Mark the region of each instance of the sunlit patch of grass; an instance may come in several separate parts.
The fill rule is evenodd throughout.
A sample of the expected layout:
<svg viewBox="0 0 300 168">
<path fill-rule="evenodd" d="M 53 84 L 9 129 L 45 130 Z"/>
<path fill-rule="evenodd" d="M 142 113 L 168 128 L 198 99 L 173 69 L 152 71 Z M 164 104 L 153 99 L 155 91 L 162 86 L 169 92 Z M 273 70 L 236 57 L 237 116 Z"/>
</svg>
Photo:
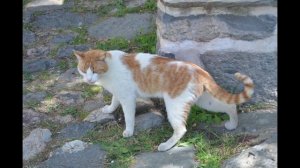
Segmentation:
<svg viewBox="0 0 300 168">
<path fill-rule="evenodd" d="M 138 153 L 142 152 L 151 151 L 155 151 L 158 145 L 169 136 L 172 134 L 171 129 L 168 125 L 165 125 L 160 128 L 156 128 L 150 131 L 146 131 L 138 133 L 138 135 L 128 138 L 123 138 L 122 133 L 124 128 L 117 124 L 112 125 L 108 125 L 100 130 L 95 130 L 88 133 L 82 140 L 95 143 L 99 143 L 108 153 L 107 160 L 107 164 L 109 164 L 109 167 L 129 167 L 133 160 L 133 156 Z"/>
<path fill-rule="evenodd" d="M 187 123 L 187 126 L 190 127 L 195 124 L 197 124 L 201 122 L 203 123 L 212 124 L 212 123 L 219 124 L 224 121 L 229 120 L 229 116 L 225 113 L 220 113 L 210 112 L 199 107 L 200 106 L 193 105 L 191 108 Z"/>
</svg>

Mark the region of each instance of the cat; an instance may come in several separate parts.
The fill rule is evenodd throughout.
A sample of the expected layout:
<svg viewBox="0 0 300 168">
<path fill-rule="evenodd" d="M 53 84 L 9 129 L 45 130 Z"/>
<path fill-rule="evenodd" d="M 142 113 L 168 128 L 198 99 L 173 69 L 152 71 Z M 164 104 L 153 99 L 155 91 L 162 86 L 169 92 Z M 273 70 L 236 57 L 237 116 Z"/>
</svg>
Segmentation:
<svg viewBox="0 0 300 168">
<path fill-rule="evenodd" d="M 210 111 L 228 113 L 230 120 L 225 122 L 225 128 L 229 130 L 235 129 L 238 124 L 236 105 L 244 102 L 251 98 L 254 91 L 254 85 L 251 78 L 240 73 L 235 73 L 235 77 L 244 84 L 244 90 L 238 94 L 232 94 L 221 88 L 207 71 L 192 63 L 180 61 L 147 53 L 127 53 L 117 50 L 108 51 L 98 50 L 91 50 L 83 52 L 74 50 L 74 54 L 77 58 L 78 62 L 77 68 L 79 73 L 83 76 L 84 81 L 91 84 L 99 84 L 113 94 L 111 104 L 105 106 L 101 109 L 103 113 L 113 113 L 121 103 L 124 114 L 126 127 L 123 133 L 123 137 L 128 137 L 132 136 L 134 131 L 135 117 L 136 98 L 140 97 L 149 98 L 163 98 L 166 106 L 168 119 L 174 131 L 172 137 L 158 146 L 158 151 L 166 151 L 173 147 L 182 137 L 186 131 L 186 123 L 191 105 L 196 104 L 201 107 Z"/>
</svg>

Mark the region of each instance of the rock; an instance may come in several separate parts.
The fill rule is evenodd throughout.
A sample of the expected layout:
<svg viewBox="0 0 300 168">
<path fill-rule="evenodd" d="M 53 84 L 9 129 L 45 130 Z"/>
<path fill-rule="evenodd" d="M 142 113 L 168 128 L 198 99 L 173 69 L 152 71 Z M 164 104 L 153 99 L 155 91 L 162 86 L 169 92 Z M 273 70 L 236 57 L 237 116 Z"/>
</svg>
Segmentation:
<svg viewBox="0 0 300 168">
<path fill-rule="evenodd" d="M 32 61 L 26 62 L 23 63 L 23 71 L 26 72 L 30 73 L 39 71 L 43 71 L 56 66 L 57 65 L 57 61 L 53 59 L 48 59 L 44 58 L 46 59 L 40 59 Z"/>
<path fill-rule="evenodd" d="M 44 46 L 40 46 L 40 47 L 28 49 L 27 52 L 27 56 L 30 57 L 44 57 L 48 56 L 49 52 L 50 52 L 49 48 Z"/>
<path fill-rule="evenodd" d="M 138 98 L 136 101 L 136 114 L 141 114 L 146 113 L 156 108 L 153 102 L 151 101 L 153 100 L 148 99 L 144 99 Z"/>
<path fill-rule="evenodd" d="M 35 129 L 30 133 L 30 135 L 23 140 L 23 160 L 28 160 L 32 158 L 38 154 L 39 153 L 43 151 L 46 146 L 46 142 L 49 142 L 51 139 L 51 133 L 48 129 L 44 129 L 39 128 Z"/>
<path fill-rule="evenodd" d="M 33 93 L 29 93 L 24 96 L 23 97 L 23 101 L 24 103 L 33 102 L 40 102 L 47 96 L 46 92 L 37 92 Z"/>
<path fill-rule="evenodd" d="M 62 74 L 58 77 L 55 84 L 52 89 L 53 91 L 58 92 L 62 90 L 66 90 L 67 89 L 72 88 L 77 84 L 82 83 L 82 78 L 80 74 L 78 72 L 77 68 L 71 68 Z"/>
<path fill-rule="evenodd" d="M 151 152 L 138 154 L 135 158 L 135 163 L 131 166 L 134 168 L 157 168 L 161 167 L 168 168 L 192 168 L 197 167 L 198 163 L 195 162 L 194 158 L 195 156 L 193 147 L 175 147 L 165 152 Z"/>
<path fill-rule="evenodd" d="M 182 0 L 162 0 L 162 1 L 166 6 L 170 6 L 180 8 L 196 7 L 203 6 L 225 7 L 238 6 L 249 6 L 268 5 L 275 5 L 277 4 L 277 0 L 220 0 L 216 1 L 206 0 L 188 0 L 190 1 Z"/>
<path fill-rule="evenodd" d="M 71 153 L 67 152 L 65 152 L 60 148 L 55 151 L 54 152 L 53 156 L 51 157 L 47 160 L 41 163 L 38 167 L 41 168 L 45 167 L 50 168 L 64 168 L 68 167 L 77 168 L 81 168 L 85 167 L 92 168 L 104 168 L 106 153 L 105 151 L 101 149 L 99 145 L 93 144 L 95 145 L 90 145 L 79 151 Z"/>
<path fill-rule="evenodd" d="M 102 109 L 97 109 L 93 111 L 83 120 L 86 121 L 91 122 L 95 122 L 100 124 L 104 124 L 110 121 L 116 120 L 115 119 L 114 115 L 106 113 L 104 113 L 100 110 Z"/>
<path fill-rule="evenodd" d="M 88 45 L 69 45 L 64 47 L 63 47 L 58 50 L 58 52 L 57 57 L 60 58 L 70 57 L 74 56 L 75 57 L 73 53 L 73 50 L 84 51 L 88 50 L 91 47 Z"/>
<path fill-rule="evenodd" d="M 77 79 L 80 78 L 80 74 L 78 72 L 77 68 L 72 68 L 66 71 L 62 74 L 59 77 L 57 81 L 59 83 L 63 83 L 70 82 L 77 78 Z"/>
<path fill-rule="evenodd" d="M 224 123 L 220 124 L 205 124 L 201 123 L 197 124 L 197 130 L 204 133 L 204 134 L 208 139 L 212 139 L 216 138 L 216 133 L 217 135 L 226 134 L 231 134 L 235 136 L 238 136 L 240 140 L 252 146 L 260 143 L 269 141 L 273 143 L 277 143 L 277 114 L 276 110 L 271 110 L 273 112 L 267 112 L 270 110 L 259 110 L 253 112 L 241 113 L 238 115 L 239 123 L 236 129 L 231 131 L 225 130 Z"/>
<path fill-rule="evenodd" d="M 147 0 L 125 0 L 125 4 L 127 8 L 132 8 L 142 6 L 146 3 Z"/>
<path fill-rule="evenodd" d="M 31 124 L 35 124 L 38 123 L 43 120 L 46 119 L 46 115 L 41 113 L 36 112 L 31 109 L 23 109 L 23 126 L 27 126 Z"/>
<path fill-rule="evenodd" d="M 32 7 L 47 6 L 58 5 L 62 5 L 64 1 L 65 0 L 58 0 L 52 1 L 54 0 L 34 0 L 32 1 L 25 5 L 27 6 L 24 7 L 28 8 Z"/>
<path fill-rule="evenodd" d="M 164 117 L 158 112 L 151 112 L 143 114 L 137 116 L 135 120 L 135 128 L 136 132 L 144 131 L 145 130 L 156 127 L 160 126 L 163 122 L 164 121 Z"/>
<path fill-rule="evenodd" d="M 63 145 L 62 147 L 62 151 L 65 152 L 72 153 L 81 151 L 85 149 L 88 145 L 88 144 L 82 141 L 78 140 L 74 140 L 74 141 L 69 142 Z"/>
<path fill-rule="evenodd" d="M 87 26 L 93 23 L 94 23 L 97 18 L 96 14 L 88 13 L 86 13 L 83 15 L 79 13 L 67 12 L 63 10 L 58 10 L 54 12 L 50 12 L 45 15 L 40 15 L 35 17 L 35 19 L 32 23 L 35 28 L 40 29 L 48 30 L 53 29 L 59 29 L 75 27 L 82 26 Z"/>
<path fill-rule="evenodd" d="M 110 0 L 92 1 L 89 1 L 81 0 L 82 1 L 78 1 L 77 4 L 79 6 L 90 9 L 91 10 L 98 10 L 100 6 L 101 7 L 108 5 L 115 3 L 114 2 Z"/>
<path fill-rule="evenodd" d="M 64 116 L 55 116 L 53 120 L 58 122 L 62 124 L 66 124 L 74 121 L 75 119 L 71 116 L 73 115 L 68 115 Z"/>
<path fill-rule="evenodd" d="M 254 40 L 266 38 L 272 36 L 274 31 L 276 27 L 276 17 L 272 15 L 248 16 L 240 16 L 228 14 L 224 15 L 215 15 L 217 16 L 203 15 L 178 17 L 174 17 L 162 12 L 158 10 L 157 26 L 162 37 L 171 41 L 176 41 L 191 40 L 199 42 L 207 42 L 217 38 L 222 38 L 229 37 L 234 39 L 251 41 Z"/>
<path fill-rule="evenodd" d="M 274 14 L 277 13 L 277 9 L 274 9 L 278 6 L 276 1 L 266 0 L 272 3 L 260 3 L 263 1 L 249 0 L 251 1 L 244 0 L 240 1 L 238 0 L 230 1 L 232 0 L 226 1 L 210 1 L 202 0 L 182 1 L 167 1 L 157 1 L 157 7 L 162 11 L 168 14 L 176 17 L 183 16 L 187 16 L 204 14 L 209 15 L 227 14 L 242 15 L 252 15 L 264 13 L 270 13 Z"/>
<path fill-rule="evenodd" d="M 28 46 L 34 43 L 36 39 L 36 37 L 34 33 L 30 31 L 24 30 L 23 33 L 23 44 L 24 46 Z"/>
<path fill-rule="evenodd" d="M 68 44 L 75 38 L 75 34 L 73 33 L 67 33 L 65 34 L 60 34 L 52 38 L 51 42 L 50 43 L 50 44 L 55 45 L 62 44 L 60 43 Z"/>
<path fill-rule="evenodd" d="M 277 110 L 273 109 L 274 110 L 258 110 L 253 112 L 241 113 L 238 115 L 239 119 L 239 123 L 238 127 L 234 130 L 233 129 L 232 133 L 237 134 L 251 134 L 260 135 L 259 139 L 265 139 L 269 138 L 272 134 L 277 133 Z"/>
<path fill-rule="evenodd" d="M 208 52 L 200 56 L 208 72 L 211 73 L 214 78 L 219 85 L 225 88 L 229 91 L 237 92 L 241 91 L 243 86 L 242 83 L 236 80 L 233 75 L 235 72 L 239 72 L 243 73 L 247 75 L 253 79 L 255 85 L 253 97 L 250 100 L 250 102 L 272 102 L 277 101 L 277 53 L 255 53 L 233 52 Z"/>
<path fill-rule="evenodd" d="M 80 92 L 71 92 L 63 91 L 61 92 L 55 96 L 53 97 L 60 103 L 61 103 L 65 105 L 78 105 L 83 103 L 84 101 L 84 99 L 82 97 Z"/>
<path fill-rule="evenodd" d="M 59 135 L 57 136 L 61 139 L 76 139 L 80 138 L 85 135 L 88 131 L 90 131 L 94 129 L 95 125 L 94 123 L 83 122 L 81 123 L 74 123 L 69 125 L 61 130 Z"/>
<path fill-rule="evenodd" d="M 255 167 L 272 168 L 277 167 L 277 143 L 263 143 L 258 145 L 257 145 L 247 149 L 243 151 L 239 154 L 223 162 L 222 168 L 251 168 Z"/>
<path fill-rule="evenodd" d="M 118 37 L 122 37 L 129 40 L 133 38 L 137 35 L 141 33 L 146 33 L 151 31 L 154 24 L 154 18 L 152 14 L 146 13 L 142 13 L 144 14 L 128 14 L 123 17 L 115 17 L 107 19 L 100 23 L 89 27 L 88 32 L 89 36 L 90 36 L 97 39 L 105 39 Z M 114 26 L 117 24 L 119 26 Z"/>
<path fill-rule="evenodd" d="M 272 35 L 275 28 L 277 21 L 276 23 L 277 18 L 274 16 L 269 15 L 251 16 L 246 16 L 226 15 L 220 15 L 219 14 L 218 19 L 224 22 L 228 25 L 228 29 L 230 33 L 229 37 L 230 36 L 231 36 L 237 39 L 246 40 L 250 41 L 253 40 L 260 39 L 268 37 Z"/>
<path fill-rule="evenodd" d="M 104 104 L 103 98 L 99 100 L 92 100 L 86 101 L 84 106 L 83 109 L 85 111 L 89 112 L 94 110 L 99 109 L 105 105 L 105 102 Z"/>
</svg>

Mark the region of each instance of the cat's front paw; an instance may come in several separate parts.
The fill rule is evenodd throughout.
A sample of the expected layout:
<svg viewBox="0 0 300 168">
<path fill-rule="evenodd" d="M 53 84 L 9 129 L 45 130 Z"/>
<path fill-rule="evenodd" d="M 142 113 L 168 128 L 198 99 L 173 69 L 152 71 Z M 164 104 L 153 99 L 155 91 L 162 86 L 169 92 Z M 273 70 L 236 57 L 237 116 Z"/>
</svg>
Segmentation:
<svg viewBox="0 0 300 168">
<path fill-rule="evenodd" d="M 123 133 L 123 137 L 128 138 L 126 137 L 131 137 L 133 135 L 133 131 L 131 131 L 125 130 Z"/>
<path fill-rule="evenodd" d="M 161 143 L 158 147 L 158 151 L 162 151 L 161 152 L 169 150 L 172 146 L 171 146 L 167 143 Z"/>
<path fill-rule="evenodd" d="M 113 110 L 110 105 L 106 105 L 100 110 L 104 113 L 112 113 L 113 111 Z"/>
<path fill-rule="evenodd" d="M 228 121 L 226 122 L 225 123 L 225 128 L 228 130 L 232 130 L 236 129 L 238 124 L 233 122 Z"/>
</svg>

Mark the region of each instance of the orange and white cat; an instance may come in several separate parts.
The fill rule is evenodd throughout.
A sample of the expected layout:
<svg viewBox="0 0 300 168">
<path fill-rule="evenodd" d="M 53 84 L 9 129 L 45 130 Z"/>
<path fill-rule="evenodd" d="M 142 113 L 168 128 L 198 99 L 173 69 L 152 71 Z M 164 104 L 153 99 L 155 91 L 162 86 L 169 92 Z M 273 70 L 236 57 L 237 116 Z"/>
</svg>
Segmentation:
<svg viewBox="0 0 300 168">
<path fill-rule="evenodd" d="M 165 142 L 160 144 L 158 148 L 159 151 L 165 151 L 173 147 L 186 132 L 186 122 L 191 105 L 196 104 L 209 111 L 224 112 L 228 114 L 231 119 L 225 123 L 226 129 L 231 130 L 237 127 L 238 121 L 236 105 L 244 102 L 252 96 L 254 86 L 253 82 L 248 76 L 238 73 L 234 74 L 236 78 L 244 83 L 244 91 L 238 94 L 232 94 L 218 86 L 210 74 L 195 64 L 180 61 L 145 53 L 130 54 L 117 50 L 110 51 L 96 50 L 90 50 L 85 52 L 73 51 L 78 60 L 78 72 L 82 75 L 85 82 L 92 83 L 99 83 L 113 95 L 111 104 L 102 108 L 102 112 L 107 113 L 112 113 L 121 103 L 125 118 L 126 127 L 123 133 L 123 137 L 129 137 L 133 135 L 134 130 L 136 101 L 136 97 L 152 97 L 163 98 L 166 106 L 168 119 L 174 131 L 172 137 Z"/>
</svg>

